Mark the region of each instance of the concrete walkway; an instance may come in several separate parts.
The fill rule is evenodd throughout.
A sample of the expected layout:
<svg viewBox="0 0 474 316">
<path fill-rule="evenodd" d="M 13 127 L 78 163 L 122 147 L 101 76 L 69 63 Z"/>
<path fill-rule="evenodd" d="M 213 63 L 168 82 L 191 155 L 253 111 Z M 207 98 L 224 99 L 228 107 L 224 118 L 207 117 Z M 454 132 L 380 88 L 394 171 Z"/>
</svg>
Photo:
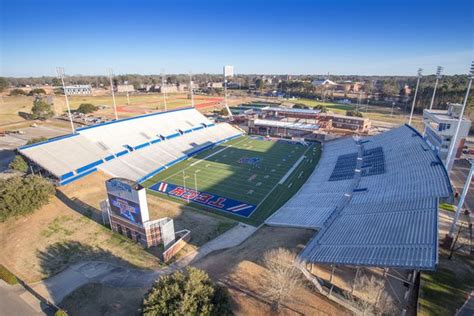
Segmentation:
<svg viewBox="0 0 474 316">
<path fill-rule="evenodd" d="M 58 274 L 46 280 L 31 285 L 34 291 L 46 299 L 56 304 L 58 304 L 68 295 L 78 288 L 88 283 L 100 283 L 110 287 L 131 288 L 149 288 L 157 277 L 175 272 L 176 271 L 182 269 L 212 252 L 236 246 L 240 244 L 253 234 L 258 228 L 240 223 L 239 224 L 186 256 L 181 258 L 166 268 L 155 270 L 145 270 L 126 268 L 111 263 L 99 261 L 90 261 L 77 263 L 67 268 Z"/>
<path fill-rule="evenodd" d="M 42 303 L 35 297 L 20 285 L 8 285 L 2 280 L 0 280 L 0 315 L 11 316 L 17 316 L 51 315 L 55 312 L 50 307 Z"/>
</svg>

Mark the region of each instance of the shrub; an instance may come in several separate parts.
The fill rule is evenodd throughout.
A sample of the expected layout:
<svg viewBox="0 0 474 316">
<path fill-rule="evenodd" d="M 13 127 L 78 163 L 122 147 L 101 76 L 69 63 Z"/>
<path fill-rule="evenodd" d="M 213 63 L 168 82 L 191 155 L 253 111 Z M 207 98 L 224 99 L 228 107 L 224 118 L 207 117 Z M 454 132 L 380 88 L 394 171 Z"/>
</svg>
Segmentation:
<svg viewBox="0 0 474 316">
<path fill-rule="evenodd" d="M 20 89 L 14 89 L 10 91 L 10 96 L 26 95 L 27 94 L 24 90 Z"/>
<path fill-rule="evenodd" d="M 67 312 L 66 311 L 62 309 L 58 309 L 55 313 L 54 316 L 68 316 Z"/>
<path fill-rule="evenodd" d="M 26 173 L 28 170 L 28 165 L 26 161 L 24 160 L 22 156 L 18 155 L 16 155 L 12 162 L 8 165 L 10 169 Z"/>
<path fill-rule="evenodd" d="M 363 117 L 362 113 L 358 111 L 354 110 L 348 110 L 347 112 L 346 110 L 346 114 L 347 116 L 358 117 Z"/>
<path fill-rule="evenodd" d="M 93 113 L 94 112 L 98 110 L 98 107 L 92 104 L 88 103 L 83 103 L 78 107 L 77 112 L 79 112 L 85 114 Z"/>
<path fill-rule="evenodd" d="M 39 118 L 48 118 L 52 117 L 54 113 L 53 112 L 50 104 L 44 101 L 40 98 L 38 98 L 33 102 L 33 106 L 31 110 L 33 114 L 37 116 Z"/>
<path fill-rule="evenodd" d="M 306 105 L 302 103 L 298 103 L 294 104 L 292 108 L 297 109 L 306 109 L 310 108 Z"/>
<path fill-rule="evenodd" d="M 1 264 L 0 265 L 0 279 L 4 280 L 7 284 L 13 285 L 18 283 L 18 280 L 14 274 L 12 273 L 6 268 Z"/>
<path fill-rule="evenodd" d="M 28 94 L 31 96 L 38 94 L 46 94 L 46 91 L 44 89 L 40 88 L 34 88 L 36 89 L 32 89 Z"/>
<path fill-rule="evenodd" d="M 34 144 L 37 143 L 42 142 L 48 140 L 48 138 L 44 137 L 40 136 L 42 137 L 39 137 L 33 138 L 27 141 L 26 145 Z"/>
<path fill-rule="evenodd" d="M 207 274 L 203 271 L 189 266 L 184 273 L 179 271 L 168 276 L 164 276 L 158 279 L 144 299 L 143 304 L 143 315 L 232 315 L 230 308 L 227 294 L 223 289 L 212 282 Z"/>
<path fill-rule="evenodd" d="M 10 218 L 31 213 L 42 206 L 48 203 L 51 196 L 54 194 L 55 190 L 54 186 L 46 180 L 38 176 L 32 175 L 24 177 L 18 176 L 7 179 L 0 179 L 0 223 Z"/>
</svg>

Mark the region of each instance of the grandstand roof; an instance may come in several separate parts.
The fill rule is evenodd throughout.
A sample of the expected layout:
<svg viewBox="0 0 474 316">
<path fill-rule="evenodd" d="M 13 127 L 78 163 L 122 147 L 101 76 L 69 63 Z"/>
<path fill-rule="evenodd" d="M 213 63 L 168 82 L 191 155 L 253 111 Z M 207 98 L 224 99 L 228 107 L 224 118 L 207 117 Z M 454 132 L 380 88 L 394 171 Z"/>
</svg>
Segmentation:
<svg viewBox="0 0 474 316">
<path fill-rule="evenodd" d="M 270 111 L 284 113 L 289 113 L 302 114 L 300 113 L 307 114 L 313 114 L 315 115 L 320 113 L 321 112 L 320 110 L 308 109 L 293 108 L 273 107 L 265 107 L 261 109 L 263 110 L 261 111 Z"/>
<path fill-rule="evenodd" d="M 315 124 L 311 124 L 295 122 L 290 122 L 271 120 L 259 119 L 255 119 L 257 120 L 254 120 L 255 125 L 269 127 L 274 127 L 291 129 L 302 130 L 315 130 L 319 129 L 319 125 Z"/>
<path fill-rule="evenodd" d="M 446 169 L 437 156 L 427 145 L 419 133 L 407 125 L 378 135 L 357 140 L 350 138 L 341 139 L 325 144 L 320 164 L 298 193 L 279 210 L 267 220 L 267 224 L 272 225 L 313 228 L 319 230 L 299 255 L 300 260 L 311 263 L 393 267 L 412 269 L 434 269 L 437 263 L 438 227 L 438 199 L 452 197 L 452 191 Z"/>
<path fill-rule="evenodd" d="M 216 125 L 192 107 L 181 109 L 144 115 L 105 123 L 78 129 L 76 133 L 67 135 L 36 144 L 21 147 L 17 150 L 23 155 L 59 179 L 60 184 L 66 184 L 99 169 L 113 176 L 126 178 L 135 181 L 140 181 L 172 164 L 184 159 L 196 152 L 232 137 L 239 136 L 240 132 L 226 123 Z"/>
</svg>

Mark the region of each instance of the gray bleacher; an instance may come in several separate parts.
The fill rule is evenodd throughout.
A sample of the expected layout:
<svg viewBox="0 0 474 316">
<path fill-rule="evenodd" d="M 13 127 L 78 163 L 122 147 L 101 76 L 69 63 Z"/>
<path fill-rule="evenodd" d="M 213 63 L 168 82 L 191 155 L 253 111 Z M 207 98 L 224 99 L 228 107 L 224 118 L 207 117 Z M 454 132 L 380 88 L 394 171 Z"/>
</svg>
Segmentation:
<svg viewBox="0 0 474 316">
<path fill-rule="evenodd" d="M 299 192 L 265 222 L 270 225 L 313 228 L 319 230 L 298 256 L 301 261 L 311 263 L 393 267 L 416 269 L 434 269 L 437 263 L 438 225 L 438 203 L 440 198 L 448 198 L 452 196 L 452 189 L 444 166 L 418 133 L 409 126 L 404 126 L 378 135 L 357 140 L 350 138 L 343 139 L 334 144 L 330 142 L 325 144 L 319 165 Z M 356 155 L 357 170 L 336 170 L 345 167 L 350 156 Z M 347 160 L 341 165 L 341 156 Z M 352 176 L 344 176 L 344 172 Z"/>
</svg>

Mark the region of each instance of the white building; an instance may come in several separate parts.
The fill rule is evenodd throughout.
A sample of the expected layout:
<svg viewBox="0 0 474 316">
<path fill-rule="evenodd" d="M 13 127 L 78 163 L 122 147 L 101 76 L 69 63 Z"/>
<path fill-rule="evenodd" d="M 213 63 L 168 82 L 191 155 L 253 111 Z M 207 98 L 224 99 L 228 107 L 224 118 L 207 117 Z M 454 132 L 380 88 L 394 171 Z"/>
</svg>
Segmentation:
<svg viewBox="0 0 474 316">
<path fill-rule="evenodd" d="M 336 83 L 328 79 L 323 79 L 325 80 L 314 80 L 312 81 L 312 85 L 316 87 L 321 86 L 333 86 L 337 85 Z"/>
<path fill-rule="evenodd" d="M 135 90 L 133 85 L 131 84 L 123 84 L 121 85 L 117 85 L 116 87 L 116 91 L 119 93 L 134 92 Z"/>
<path fill-rule="evenodd" d="M 69 86 L 65 86 L 65 91 L 67 95 L 91 95 L 92 93 L 92 89 L 91 85 L 73 85 Z"/>
<path fill-rule="evenodd" d="M 448 104 L 448 110 L 431 110 L 425 109 L 423 113 L 423 119 L 425 127 L 424 132 L 424 137 L 427 142 L 443 161 L 446 165 L 446 160 L 448 155 L 450 146 L 455 134 L 462 106 L 461 104 Z M 461 125 L 458 136 L 458 148 L 455 148 L 456 158 L 460 155 L 465 140 L 469 133 L 471 123 L 470 119 L 462 118 Z"/>
</svg>

